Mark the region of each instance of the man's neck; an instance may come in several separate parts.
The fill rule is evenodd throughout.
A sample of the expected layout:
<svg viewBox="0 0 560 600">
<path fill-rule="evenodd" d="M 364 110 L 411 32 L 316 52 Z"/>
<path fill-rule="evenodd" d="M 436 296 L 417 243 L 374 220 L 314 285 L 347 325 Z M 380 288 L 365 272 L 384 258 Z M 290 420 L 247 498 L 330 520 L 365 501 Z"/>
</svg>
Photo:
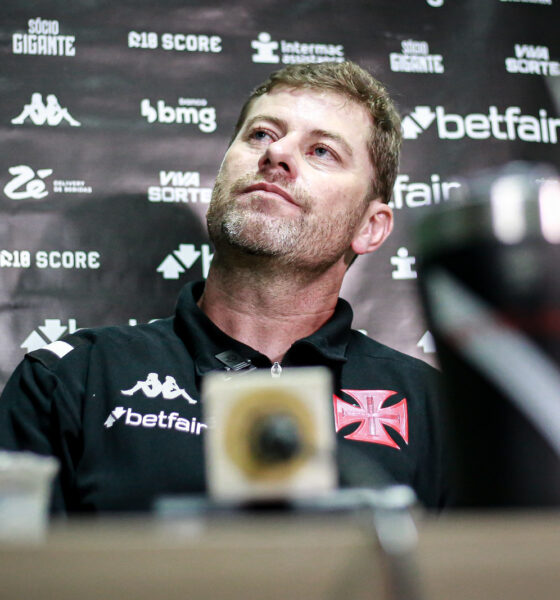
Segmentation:
<svg viewBox="0 0 560 600">
<path fill-rule="evenodd" d="M 233 338 L 246 344 L 264 354 L 273 362 L 280 362 L 287 351 L 294 342 L 311 334 L 320 328 L 333 314 L 337 301 L 344 270 L 340 265 L 320 274 L 303 273 L 294 269 L 277 270 L 258 268 L 258 263 L 234 266 L 221 264 L 215 255 L 205 287 L 204 293 L 198 304 L 205 314 L 223 331 Z"/>
</svg>

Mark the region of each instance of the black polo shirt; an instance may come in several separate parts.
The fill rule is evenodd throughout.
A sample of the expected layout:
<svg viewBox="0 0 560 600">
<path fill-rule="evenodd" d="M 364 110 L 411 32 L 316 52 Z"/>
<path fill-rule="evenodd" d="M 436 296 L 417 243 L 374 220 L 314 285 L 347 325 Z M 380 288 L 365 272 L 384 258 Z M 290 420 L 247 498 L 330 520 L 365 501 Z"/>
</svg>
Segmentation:
<svg viewBox="0 0 560 600">
<path fill-rule="evenodd" d="M 175 316 L 142 325 L 82 330 L 27 355 L 9 380 L 0 400 L 0 447 L 27 450 L 58 457 L 62 466 L 55 486 L 54 511 L 88 511 L 149 510 L 157 496 L 169 494 L 199 494 L 205 491 L 203 441 L 206 429 L 199 400 L 202 375 L 225 366 L 216 356 L 232 350 L 259 368 L 272 368 L 269 358 L 227 335 L 214 325 L 196 305 L 205 284 L 200 282 L 187 284 L 180 293 Z M 341 298 L 331 319 L 315 333 L 294 343 L 282 360 L 282 367 L 324 365 L 331 369 L 335 383 L 333 406 L 338 442 L 341 486 L 376 485 L 384 477 L 412 486 L 426 507 L 439 507 L 443 500 L 442 465 L 443 453 L 439 419 L 437 371 L 425 363 L 391 349 L 351 329 L 352 309 Z"/>
</svg>

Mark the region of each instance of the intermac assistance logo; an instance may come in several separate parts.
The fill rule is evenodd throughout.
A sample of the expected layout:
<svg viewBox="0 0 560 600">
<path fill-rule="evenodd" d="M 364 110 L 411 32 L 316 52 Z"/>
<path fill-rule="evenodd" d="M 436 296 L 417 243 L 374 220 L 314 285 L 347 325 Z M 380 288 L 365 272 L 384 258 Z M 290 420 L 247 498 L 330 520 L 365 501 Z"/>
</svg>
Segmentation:
<svg viewBox="0 0 560 600">
<path fill-rule="evenodd" d="M 158 99 L 154 106 L 148 98 L 143 98 L 140 105 L 141 114 L 150 124 L 155 123 L 197 125 L 200 131 L 204 133 L 211 133 L 215 131 L 217 127 L 216 116 L 216 111 L 214 107 L 208 105 L 207 99 L 199 98 L 179 98 L 178 101 L 179 106 L 174 107 L 167 105 L 163 99 Z"/>
<path fill-rule="evenodd" d="M 515 106 L 508 107 L 502 112 L 495 106 L 489 106 L 487 114 L 475 113 L 464 115 L 447 112 L 443 106 L 436 106 L 434 111 L 431 106 L 418 106 L 408 115 L 402 119 L 403 139 L 416 139 L 435 123 L 437 133 L 440 139 L 455 140 L 465 138 L 476 139 L 519 140 L 527 142 L 556 144 L 558 140 L 559 118 L 550 117 L 545 109 L 540 109 L 537 116 L 522 114 L 522 108 Z"/>
<path fill-rule="evenodd" d="M 550 52 L 547 46 L 524 44 L 514 44 L 514 56 L 505 59 L 505 65 L 506 69 L 509 73 L 545 76 L 560 76 L 560 62 L 550 59 Z"/>
<path fill-rule="evenodd" d="M 30 103 L 24 105 L 23 110 L 15 117 L 11 119 L 11 123 L 15 125 L 22 125 L 27 122 L 36 126 L 58 126 L 64 122 L 73 127 L 78 127 L 82 124 L 71 116 L 67 108 L 61 106 L 59 101 L 54 94 L 48 94 L 44 102 L 42 94 L 36 92 L 31 95 Z"/>
<path fill-rule="evenodd" d="M 28 165 L 21 165 L 12 166 L 7 170 L 12 177 L 6 184 L 3 189 L 5 196 L 12 200 L 39 200 L 47 197 L 49 193 L 46 182 L 53 173 L 53 169 L 48 168 L 34 169 Z M 52 183 L 52 190 L 54 193 L 73 194 L 91 194 L 93 189 L 82 180 L 65 180 L 55 179 Z"/>
<path fill-rule="evenodd" d="M 276 64 L 281 63 L 286 64 L 309 63 L 317 63 L 330 61 L 337 62 L 343 62 L 345 59 L 344 48 L 342 44 L 322 43 L 309 43 L 305 42 L 281 40 L 279 41 L 273 40 L 271 35 L 267 32 L 260 32 L 255 40 L 251 40 L 251 46 L 255 52 L 251 56 L 253 63 Z"/>
<path fill-rule="evenodd" d="M 12 35 L 12 50 L 13 54 L 35 55 L 48 56 L 61 56 L 72 57 L 76 55 L 75 41 L 76 39 L 74 35 L 60 35 L 60 24 L 58 20 L 49 20 L 38 17 L 27 20 L 28 29 L 26 33 L 17 32 Z"/>
</svg>

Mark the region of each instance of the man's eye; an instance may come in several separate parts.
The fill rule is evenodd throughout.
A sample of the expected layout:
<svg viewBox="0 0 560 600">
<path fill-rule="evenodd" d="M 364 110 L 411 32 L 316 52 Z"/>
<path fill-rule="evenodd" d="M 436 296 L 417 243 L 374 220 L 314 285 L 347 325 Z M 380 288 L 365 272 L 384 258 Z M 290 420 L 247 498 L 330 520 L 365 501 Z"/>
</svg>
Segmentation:
<svg viewBox="0 0 560 600">
<path fill-rule="evenodd" d="M 260 129 L 252 132 L 250 136 L 251 138 L 256 140 L 258 141 L 262 141 L 267 139 L 271 137 L 270 133 L 265 130 Z"/>
<path fill-rule="evenodd" d="M 312 153 L 316 156 L 320 158 L 329 158 L 335 159 L 336 157 L 334 153 L 328 148 L 323 146 L 316 146 L 312 149 Z"/>
</svg>

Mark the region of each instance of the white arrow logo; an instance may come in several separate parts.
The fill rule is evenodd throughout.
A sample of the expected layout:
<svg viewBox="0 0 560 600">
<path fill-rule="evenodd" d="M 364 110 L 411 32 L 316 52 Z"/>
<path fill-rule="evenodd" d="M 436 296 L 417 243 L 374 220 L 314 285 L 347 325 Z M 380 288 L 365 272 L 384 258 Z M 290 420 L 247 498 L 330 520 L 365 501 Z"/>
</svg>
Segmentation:
<svg viewBox="0 0 560 600">
<path fill-rule="evenodd" d="M 46 319 L 44 326 L 39 326 L 39 330 L 52 342 L 57 340 L 64 334 L 68 327 L 61 325 L 60 319 Z"/>
<path fill-rule="evenodd" d="M 200 256 L 201 252 L 196 250 L 194 244 L 181 244 L 178 250 L 173 253 L 182 263 L 187 269 L 191 268 L 192 266 Z"/>
<path fill-rule="evenodd" d="M 419 341 L 418 340 L 417 346 L 422 348 L 425 353 L 432 353 L 436 352 L 436 348 L 435 343 L 433 336 L 430 331 L 426 331 Z"/>
<path fill-rule="evenodd" d="M 32 352 L 46 346 L 48 343 L 56 341 L 67 331 L 73 334 L 76 330 L 76 319 L 68 319 L 68 327 L 62 325 L 60 319 L 45 319 L 44 325 L 40 326 L 37 329 L 41 332 L 41 336 L 37 330 L 32 331 L 20 346 L 26 350 L 26 352 Z"/>
<path fill-rule="evenodd" d="M 111 428 L 115 422 L 126 413 L 126 409 L 121 406 L 117 406 L 111 413 L 107 419 L 104 423 L 105 428 Z"/>
<path fill-rule="evenodd" d="M 406 139 L 416 139 L 421 132 L 429 127 L 436 117 L 436 113 L 432 111 L 430 107 L 422 105 L 424 106 L 417 106 L 413 112 L 402 120 L 403 136 Z"/>
<path fill-rule="evenodd" d="M 193 244 L 180 244 L 179 248 L 167 256 L 157 268 L 157 272 L 161 273 L 164 279 L 178 279 L 180 275 L 184 273 L 186 269 L 190 269 L 201 256 L 202 264 L 202 274 L 205 279 L 207 277 L 213 255 L 210 252 L 210 248 L 208 244 L 202 244 L 200 252 Z"/>
</svg>

